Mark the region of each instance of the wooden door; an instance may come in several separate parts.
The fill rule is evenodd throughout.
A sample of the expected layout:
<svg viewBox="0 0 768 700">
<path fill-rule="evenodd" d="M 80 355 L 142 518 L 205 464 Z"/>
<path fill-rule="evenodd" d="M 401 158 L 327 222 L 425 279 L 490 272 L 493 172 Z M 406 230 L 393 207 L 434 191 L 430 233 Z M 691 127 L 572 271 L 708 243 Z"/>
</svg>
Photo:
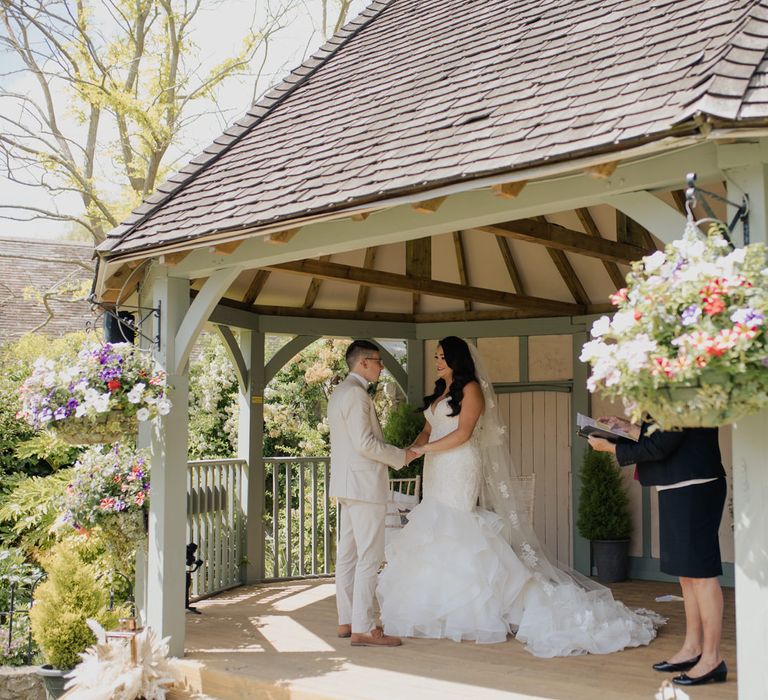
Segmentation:
<svg viewBox="0 0 768 700">
<path fill-rule="evenodd" d="M 535 474 L 534 529 L 551 554 L 565 564 L 572 565 L 573 544 L 572 539 L 571 458 L 572 425 L 569 393 L 553 391 L 530 391 L 498 395 L 500 412 L 508 427 L 509 450 L 517 472 L 522 475 Z"/>
</svg>

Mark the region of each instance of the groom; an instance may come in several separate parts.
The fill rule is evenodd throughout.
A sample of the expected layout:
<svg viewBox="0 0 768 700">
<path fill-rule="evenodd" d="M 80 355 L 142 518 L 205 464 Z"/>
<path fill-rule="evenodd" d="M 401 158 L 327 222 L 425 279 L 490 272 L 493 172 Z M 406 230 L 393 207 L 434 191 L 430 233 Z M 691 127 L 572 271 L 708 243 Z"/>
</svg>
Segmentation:
<svg viewBox="0 0 768 700">
<path fill-rule="evenodd" d="M 373 607 L 377 572 L 384 558 L 384 521 L 389 488 L 387 464 L 398 470 L 412 460 L 416 454 L 385 443 L 372 400 L 367 391 L 368 384 L 378 380 L 383 366 L 379 348 L 370 341 L 356 340 L 346 350 L 346 362 L 350 372 L 347 378 L 336 387 L 329 401 L 328 409 L 331 449 L 331 471 L 329 495 L 338 499 L 340 517 L 336 572 L 336 593 L 339 622 L 338 637 L 351 637 L 352 646 L 400 646 L 400 638 L 385 635 L 375 624 Z"/>
</svg>

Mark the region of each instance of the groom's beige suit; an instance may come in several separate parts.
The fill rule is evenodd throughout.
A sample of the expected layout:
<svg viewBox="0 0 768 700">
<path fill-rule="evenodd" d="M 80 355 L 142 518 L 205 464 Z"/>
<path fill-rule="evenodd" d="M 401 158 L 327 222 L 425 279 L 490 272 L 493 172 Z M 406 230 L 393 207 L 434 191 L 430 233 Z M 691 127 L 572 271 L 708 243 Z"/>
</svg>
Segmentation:
<svg viewBox="0 0 768 700">
<path fill-rule="evenodd" d="M 341 509 L 336 567 L 336 583 L 337 605 L 340 625 L 351 624 L 353 634 L 370 632 L 376 626 L 373 607 L 377 572 L 384 559 L 384 532 L 385 512 L 389 489 L 387 465 L 398 469 L 405 465 L 407 451 L 385 443 L 373 402 L 367 391 L 367 381 L 358 374 L 352 373 L 334 390 L 328 405 L 328 417 L 331 447 L 331 471 L 329 495 L 338 499 Z"/>
</svg>

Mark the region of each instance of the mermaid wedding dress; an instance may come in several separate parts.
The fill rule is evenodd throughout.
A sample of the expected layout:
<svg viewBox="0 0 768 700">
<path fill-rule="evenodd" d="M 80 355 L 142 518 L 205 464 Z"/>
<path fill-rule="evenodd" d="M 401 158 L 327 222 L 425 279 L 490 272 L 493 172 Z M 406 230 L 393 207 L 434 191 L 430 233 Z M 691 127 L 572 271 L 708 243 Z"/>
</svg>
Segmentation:
<svg viewBox="0 0 768 700">
<path fill-rule="evenodd" d="M 511 631 L 536 656 L 549 657 L 591 653 L 608 653 L 649 643 L 664 620 L 650 610 L 633 611 L 614 599 L 610 590 L 563 567 L 551 563 L 514 499 L 510 481 L 502 474 L 508 454 L 489 431 L 497 435 L 502 432 L 495 410 L 495 397 L 488 381 L 480 378 L 487 407 L 470 440 L 454 449 L 425 455 L 423 501 L 410 512 L 408 524 L 392 538 L 386 552 L 387 563 L 379 578 L 377 594 L 386 635 L 473 640 L 479 643 L 503 642 Z M 430 441 L 435 441 L 458 428 L 458 416 L 451 417 L 447 399 L 424 411 L 431 426 Z M 495 512 L 476 506 L 480 494 Z"/>
</svg>

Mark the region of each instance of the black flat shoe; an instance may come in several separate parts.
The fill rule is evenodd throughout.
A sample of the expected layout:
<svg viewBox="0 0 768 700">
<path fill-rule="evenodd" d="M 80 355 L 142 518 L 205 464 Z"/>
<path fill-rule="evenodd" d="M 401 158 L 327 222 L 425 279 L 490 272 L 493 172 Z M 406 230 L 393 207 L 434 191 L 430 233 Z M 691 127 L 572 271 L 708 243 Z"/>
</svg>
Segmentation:
<svg viewBox="0 0 768 700">
<path fill-rule="evenodd" d="M 695 666 L 700 659 L 700 655 L 687 661 L 675 663 L 664 661 L 654 664 L 652 668 L 657 671 L 662 672 L 673 672 L 686 671 Z"/>
<path fill-rule="evenodd" d="M 697 677 L 690 677 L 683 673 L 683 674 L 672 679 L 673 683 L 686 686 L 698 685 L 708 683 L 718 683 L 725 682 L 727 678 L 727 666 L 723 660 L 718 666 L 708 673 Z"/>
</svg>

